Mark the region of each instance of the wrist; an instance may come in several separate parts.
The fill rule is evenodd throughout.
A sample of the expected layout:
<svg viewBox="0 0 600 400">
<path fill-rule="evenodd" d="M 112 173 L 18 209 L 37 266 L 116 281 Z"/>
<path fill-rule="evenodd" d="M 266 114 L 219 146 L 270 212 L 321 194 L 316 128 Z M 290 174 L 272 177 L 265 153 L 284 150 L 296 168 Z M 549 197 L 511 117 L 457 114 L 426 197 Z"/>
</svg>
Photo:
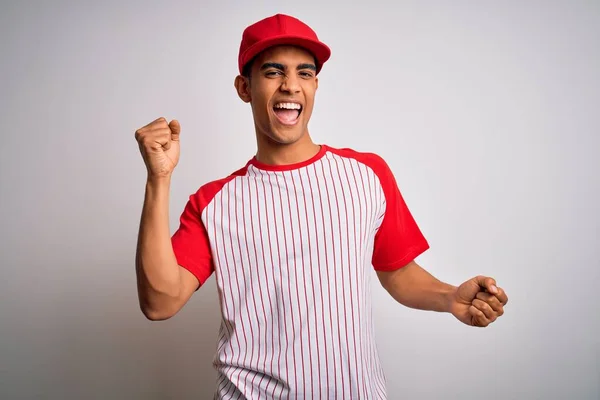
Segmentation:
<svg viewBox="0 0 600 400">
<path fill-rule="evenodd" d="M 148 176 L 145 187 L 145 191 L 147 200 L 154 202 L 158 201 L 160 202 L 165 201 L 168 203 L 170 192 L 170 177 L 166 176 L 162 177 L 154 177 Z"/>
<path fill-rule="evenodd" d="M 458 288 L 458 287 L 451 285 L 448 284 L 444 293 L 444 312 L 453 313 L 455 308 L 456 302 L 456 295 Z"/>
<path fill-rule="evenodd" d="M 171 174 L 163 175 L 153 175 L 149 174 L 147 177 L 146 185 L 148 188 L 152 188 L 169 187 L 171 182 Z"/>
</svg>

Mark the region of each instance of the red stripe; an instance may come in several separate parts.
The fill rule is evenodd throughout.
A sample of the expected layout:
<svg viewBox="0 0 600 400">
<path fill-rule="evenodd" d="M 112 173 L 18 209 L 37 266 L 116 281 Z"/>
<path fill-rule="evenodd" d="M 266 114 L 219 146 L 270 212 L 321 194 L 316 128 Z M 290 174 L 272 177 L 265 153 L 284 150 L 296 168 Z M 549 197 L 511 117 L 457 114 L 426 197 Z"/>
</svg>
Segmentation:
<svg viewBox="0 0 600 400">
<path fill-rule="evenodd" d="M 232 336 L 232 330 L 231 330 L 226 320 L 221 322 L 220 336 L 219 340 L 221 343 L 219 344 L 218 353 L 223 349 L 225 360 L 227 357 L 227 350 L 225 345 L 228 341 L 227 338 L 228 336 L 230 340 Z M 216 240 L 218 237 L 216 233 L 216 206 L 214 206 L 206 209 L 207 216 L 206 217 L 207 221 L 210 221 L 209 213 L 208 209 L 212 208 L 213 212 L 213 229 L 215 240 L 214 248 L 215 248 L 217 261 L 219 258 L 218 243 Z M 222 272 L 219 268 L 215 268 L 215 275 L 217 282 L 218 286 L 224 288 L 224 282 L 220 272 Z M 227 296 L 223 295 L 219 297 L 219 301 L 222 308 L 225 308 L 226 313 L 229 314 L 227 302 Z M 227 331 L 226 336 L 223 330 Z"/>
<path fill-rule="evenodd" d="M 377 220 L 377 216 L 379 213 L 379 208 L 376 203 L 377 195 L 374 191 L 371 186 L 371 179 L 375 179 L 374 174 L 368 174 L 367 179 L 367 183 L 369 187 L 369 191 L 370 195 L 372 208 L 371 217 L 372 220 L 370 225 L 372 230 L 375 228 L 375 224 Z M 372 335 L 371 329 L 369 329 L 370 345 L 370 349 L 372 364 L 370 373 L 373 373 L 374 378 L 374 382 L 376 390 L 380 391 L 381 390 L 378 372 L 375 368 L 377 359 L 376 356 L 376 349 L 374 346 L 374 341 Z M 374 323 L 370 314 L 369 319 L 370 324 Z M 372 184 L 375 186 L 375 183 Z"/>
<path fill-rule="evenodd" d="M 228 266 L 227 255 L 224 249 L 225 266 L 228 276 L 229 280 L 229 284 L 223 287 L 224 291 L 226 286 L 230 288 L 230 299 L 233 299 L 233 289 L 231 283 L 231 272 Z M 233 349 L 233 337 L 235 336 L 237 342 L 238 348 L 238 352 L 241 347 L 238 334 L 234 331 L 232 326 L 230 326 L 232 334 L 229 340 L 230 345 L 230 349 L 232 353 L 232 358 L 235 353 Z M 224 209 L 223 204 L 223 200 L 225 196 L 221 192 L 221 233 L 222 243 L 224 244 L 225 239 L 223 219 L 223 211 Z M 231 320 L 235 320 L 235 309 L 232 304 L 231 314 L 227 311 L 231 316 Z M 216 225 L 216 217 L 215 219 L 215 227 Z M 238 363 L 239 361 L 239 353 L 238 355 Z M 231 371 L 231 367 L 227 369 Z M 233 358 L 230 360 L 233 361 Z"/>
<path fill-rule="evenodd" d="M 327 286 L 329 305 L 330 328 L 332 344 L 333 363 L 334 361 L 333 369 L 334 375 L 333 379 L 335 394 L 335 398 L 337 398 L 337 370 L 335 362 L 335 350 L 333 342 L 334 341 L 333 326 L 333 314 L 331 306 L 332 302 L 330 287 L 329 262 L 328 258 L 327 238 L 324 230 L 323 235 L 324 233 L 323 241 L 325 248 L 325 267 L 327 279 Z M 323 227 L 325 223 L 325 215 L 322 201 L 322 197 L 320 194 L 319 198 L 321 203 L 321 210 Z M 326 181 L 325 183 L 325 187 L 327 195 L 327 200 L 329 205 L 330 215 L 331 213 L 331 207 L 329 203 L 329 196 Z M 320 163 L 323 174 L 323 179 L 325 182 L 325 176 L 323 162 Z M 330 217 L 328 220 L 330 221 L 332 234 L 333 236 L 333 222 Z M 319 193 L 321 193 L 319 181 L 317 178 L 316 182 L 319 187 Z M 315 167 L 315 175 L 316 173 L 316 165 Z"/>
<path fill-rule="evenodd" d="M 280 282 L 283 282 L 282 271 L 282 267 L 279 262 L 281 261 L 281 251 L 279 243 L 279 236 L 280 235 L 276 234 L 277 248 L 277 254 L 279 255 L 278 262 L 278 267 L 280 274 Z M 277 222 L 275 208 L 274 196 L 273 189 L 273 185 L 271 182 L 271 174 L 268 174 L 269 180 L 269 185 L 271 189 L 272 198 L 273 206 L 273 214 L 275 221 L 274 227 L 278 227 Z M 289 337 L 287 327 L 287 321 L 284 315 L 283 319 L 286 338 L 286 353 L 289 341 Z M 281 287 L 281 298 L 282 308 L 285 309 L 285 298 L 282 284 Z M 289 383 L 289 369 L 286 361 L 286 377 L 285 381 Z M 283 346 L 280 346 L 279 363 L 281 362 L 281 351 Z M 284 388 L 281 384 L 281 391 L 279 395 L 283 393 Z M 281 318 L 279 311 L 278 307 L 278 318 Z M 281 226 L 283 226 L 283 215 L 282 218 L 282 222 Z M 287 355 L 286 360 L 287 362 Z"/>
<path fill-rule="evenodd" d="M 238 360 L 239 365 L 239 359 L 242 353 L 244 354 L 243 366 L 247 366 L 247 357 L 248 339 L 246 334 L 244 318 L 242 309 L 240 307 L 240 315 L 242 331 L 244 336 L 245 343 L 245 347 L 243 349 L 239 349 Z M 233 232 L 231 228 L 231 224 L 232 220 L 231 215 L 231 194 L 232 193 L 228 192 L 229 196 L 228 197 L 229 226 L 229 234 L 232 256 L 235 261 L 235 255 L 233 252 Z M 234 203 L 236 226 L 237 228 L 237 207 L 235 203 L 237 189 L 236 180 L 234 180 Z M 241 301 L 241 296 L 239 279 L 239 275 L 235 270 L 234 274 L 236 278 L 238 294 L 238 301 Z M 225 250 L 225 254 L 227 257 L 227 253 Z M 238 239 L 238 246 L 239 244 L 239 237 Z"/>
<path fill-rule="evenodd" d="M 307 197 L 305 194 L 304 199 L 304 203 L 305 217 L 308 241 L 309 267 L 313 300 L 313 307 L 316 307 L 316 302 L 314 278 L 313 271 L 314 269 L 312 255 L 312 247 L 311 245 L 312 241 L 310 233 L 309 218 L 308 214 Z M 315 337 L 317 361 L 317 367 L 321 366 L 320 357 L 320 353 L 318 331 L 319 333 L 318 326 L 317 317 L 315 314 L 315 331 L 316 329 Z M 319 386 L 320 380 L 316 382 L 314 381 L 313 372 L 312 356 L 310 357 L 312 390 L 314 393 L 314 384 L 317 383 L 317 389 Z M 300 181 L 302 192 L 306 193 L 304 185 L 302 177 L 300 177 Z M 306 177 L 310 185 L 310 178 L 308 175 L 308 168 L 306 171 L 307 175 Z M 310 197 L 313 198 L 312 187 L 310 190 Z M 314 198 L 312 201 L 314 212 Z M 313 352 L 309 350 L 309 356 Z M 319 395 L 321 394 L 319 389 Z"/>
<path fill-rule="evenodd" d="M 267 267 L 265 261 L 265 254 L 262 227 L 262 221 L 260 209 L 260 201 L 258 185 L 258 179 L 256 175 L 254 175 L 254 180 L 256 192 L 257 213 L 260 242 L 261 242 L 262 256 L 261 260 L 263 260 L 262 264 L 265 272 L 265 280 L 268 287 L 274 287 L 269 284 L 269 275 L 267 271 Z M 269 303 L 269 308 L 271 316 L 271 363 L 273 359 L 274 351 L 273 345 L 275 333 L 274 332 L 274 325 L 273 308 L 270 290 L 267 290 Z M 254 222 L 252 218 L 252 206 L 250 216 L 251 216 L 252 236 L 255 237 L 254 232 Z M 265 353 L 263 367 L 264 371 L 267 371 L 266 362 L 267 364 L 267 355 Z M 263 303 L 263 313 L 264 311 L 264 297 L 262 293 L 261 285 L 258 286 L 261 294 L 261 300 Z M 256 264 L 259 264 L 258 259 L 258 255 L 256 249 L 256 241 L 255 244 L 255 256 L 257 261 Z M 265 386 L 265 393 L 272 380 L 271 377 L 269 381 Z M 265 342 L 268 342 L 267 337 L 267 326 L 265 326 Z M 265 375 L 259 383 L 259 387 L 260 387 Z M 265 206 L 266 204 L 266 196 L 265 198 Z M 266 312 L 265 314 L 265 321 L 266 319 Z"/>
<path fill-rule="evenodd" d="M 243 180 L 240 180 L 241 190 L 241 196 L 238 196 L 237 191 L 237 185 L 234 185 L 234 201 L 235 207 L 236 229 L 235 233 L 237 237 L 239 255 L 240 259 L 240 268 L 235 268 L 242 271 L 242 281 L 244 285 L 244 294 L 246 298 L 251 291 L 254 307 L 253 312 L 251 313 L 248 305 L 249 301 L 244 301 L 246 307 L 248 323 L 250 327 L 250 337 L 251 347 L 249 364 L 244 363 L 244 368 L 246 368 L 246 373 L 243 379 L 244 381 L 244 389 L 246 390 L 248 383 L 248 376 L 251 370 L 248 366 L 254 365 L 253 361 L 254 355 L 255 336 L 251 316 L 257 312 L 254 290 L 248 290 L 248 286 L 249 280 L 246 276 L 245 271 L 244 258 L 242 252 L 242 241 L 246 244 L 246 248 L 248 256 L 248 265 L 250 265 L 248 247 L 248 238 L 245 225 L 244 187 Z M 241 230 L 239 227 L 238 210 L 237 203 L 238 197 L 240 197 L 242 206 L 242 218 L 241 218 L 244 230 L 243 238 L 240 234 Z M 234 232 L 230 232 L 230 235 L 233 236 Z M 239 375 L 241 380 L 242 371 Z"/>
<path fill-rule="evenodd" d="M 361 366 L 363 374 L 367 375 L 362 377 L 363 387 L 365 398 L 368 394 L 367 383 L 367 378 L 370 386 L 370 375 L 368 371 L 368 361 L 364 359 L 365 357 L 365 344 L 363 340 L 363 335 L 366 334 L 366 328 L 363 321 L 361 321 L 363 315 L 366 311 L 365 299 L 361 298 L 360 294 L 364 294 L 366 289 L 367 281 L 365 274 L 367 270 L 365 267 L 362 272 L 362 289 L 359 293 L 359 303 L 362 308 L 359 314 L 359 324 L 361 327 L 361 334 L 359 337 L 361 352 Z M 368 265 L 366 258 L 366 228 L 363 233 L 363 218 L 362 214 L 363 206 L 362 197 L 364 196 L 365 215 L 368 215 L 366 208 L 367 204 L 366 197 L 362 175 L 361 164 L 356 163 L 361 179 L 361 189 L 360 191 L 353 167 L 351 169 L 357 192 L 357 196 L 359 203 L 359 243 L 361 251 L 361 257 L 356 256 L 358 261 L 359 257 L 361 261 L 361 265 Z"/>
<path fill-rule="evenodd" d="M 272 343 L 273 349 L 271 360 L 271 371 L 275 371 L 274 365 L 277 365 L 277 377 L 281 377 L 280 359 L 281 355 L 281 335 L 275 335 L 275 321 L 277 321 L 277 326 L 279 329 L 279 308 L 277 307 L 275 309 L 271 308 L 272 324 L 272 332 L 273 338 L 277 337 L 279 353 L 279 360 L 277 364 L 274 364 L 275 348 L 275 339 Z M 259 171 L 263 188 L 263 192 L 265 203 L 265 213 L 267 233 L 268 238 L 267 243 L 269 249 L 272 273 L 274 273 L 275 266 L 274 263 L 271 242 L 271 237 L 270 228 L 271 224 L 269 220 L 269 215 L 275 215 L 274 207 L 272 213 L 269 214 L 267 197 L 264 179 L 264 174 L 260 171 Z M 275 382 L 271 396 L 274 397 L 274 394 L 277 387 L 277 382 Z M 276 290 L 274 293 L 276 298 L 275 302 L 276 306 L 278 302 L 278 294 Z M 274 318 L 275 310 L 277 313 L 277 319 Z M 270 184 L 271 190 L 272 195 L 272 187 Z M 265 272 L 266 270 L 266 263 L 265 265 Z M 275 224 L 272 226 L 276 226 L 276 222 Z"/>
<path fill-rule="evenodd" d="M 240 320 L 242 320 L 241 327 L 242 325 L 242 332 L 244 336 L 244 347 L 238 347 L 238 356 L 237 363 L 239 366 L 241 355 L 244 354 L 244 358 L 243 365 L 247 365 L 246 361 L 248 342 L 248 338 L 246 334 L 246 330 L 244 321 L 244 316 L 241 308 L 239 309 Z M 229 226 L 228 232 L 229 234 L 229 240 L 232 258 L 233 257 L 235 261 L 235 254 L 233 254 L 233 237 L 231 227 L 231 222 L 233 219 L 231 215 L 231 193 L 228 189 L 227 194 L 227 206 Z M 239 277 L 235 269 L 233 272 L 237 284 L 238 298 L 238 303 L 242 297 L 240 290 L 240 284 Z M 229 266 L 229 262 L 227 259 L 227 249 L 224 250 L 225 256 L 225 261 L 226 267 L 228 271 L 230 270 Z M 236 180 L 233 181 L 234 198 L 235 200 L 236 184 Z M 237 220 L 237 208 L 235 208 L 235 214 Z M 238 373 L 238 381 L 240 377 L 240 373 Z M 234 316 L 233 318 L 234 322 L 236 320 Z M 230 378 L 233 379 L 233 373 Z"/>
<path fill-rule="evenodd" d="M 335 198 L 338 221 L 338 236 L 340 243 L 340 249 L 339 253 L 340 257 L 340 263 L 342 290 L 342 299 L 345 305 L 346 301 L 346 296 L 344 274 L 345 265 L 344 265 L 342 249 L 343 246 L 341 241 L 342 239 L 340 209 L 337 191 L 335 183 L 332 182 L 333 189 Z M 347 308 L 343 307 L 344 324 L 344 329 L 346 338 L 345 347 L 342 347 L 342 341 L 341 328 L 339 324 L 339 302 L 338 293 L 336 290 L 336 297 L 338 313 L 338 330 L 338 335 L 340 350 L 340 363 L 343 364 L 342 353 L 342 348 L 346 349 L 348 344 L 347 322 L 346 309 Z M 331 165 L 331 158 L 327 156 L 327 160 L 332 181 L 334 181 Z M 345 385 L 344 374 L 342 374 L 342 397 L 345 398 Z M 350 399 L 352 396 L 352 391 L 351 382 L 348 382 L 350 386 Z M 348 371 L 350 371 L 350 366 L 348 362 Z"/>
<path fill-rule="evenodd" d="M 302 321 L 302 314 L 300 309 L 300 305 L 297 270 L 296 259 L 295 242 L 290 197 L 291 197 L 286 178 L 283 171 L 282 176 L 285 186 L 285 190 L 287 194 L 289 219 L 292 238 L 292 245 L 294 249 L 294 267 L 296 286 L 296 296 L 298 307 L 298 314 L 300 335 L 303 324 Z M 296 385 L 295 390 L 298 390 L 300 387 L 298 383 L 298 377 L 296 365 L 296 348 L 295 344 L 297 341 L 294 322 L 292 319 L 293 335 L 293 344 L 294 372 Z M 303 345 L 303 341 L 300 339 L 300 348 L 302 368 L 303 385 L 305 379 L 304 372 L 305 368 L 304 364 Z M 292 298 L 291 289 L 291 285 L 290 288 L 290 303 Z M 289 255 L 286 253 L 286 259 L 289 259 Z M 289 275 L 289 262 L 288 264 L 288 277 Z M 286 252 L 288 247 L 286 241 Z M 284 231 L 284 240 L 285 238 L 285 229 Z M 288 284 L 290 281 L 288 278 Z"/>
<path fill-rule="evenodd" d="M 308 299 L 307 286 L 305 279 L 306 267 L 304 260 L 304 254 L 302 230 L 303 227 L 301 222 L 300 213 L 300 209 L 295 181 L 293 176 L 293 172 L 290 172 L 295 195 L 298 221 L 298 228 L 300 239 L 300 249 L 302 269 L 303 274 L 302 278 L 304 289 L 306 307 L 307 327 L 309 351 L 308 350 L 309 358 L 310 383 L 312 393 L 313 379 L 313 375 L 312 352 L 310 348 L 311 342 L 311 336 L 310 323 Z M 305 392 L 307 387 L 304 372 L 305 371 L 304 364 L 304 356 L 302 359 L 303 367 L 304 390 Z M 305 208 L 306 220 L 308 220 L 307 216 L 306 203 L 304 203 Z M 302 188 L 303 188 L 301 175 L 299 178 Z M 310 238 L 309 240 L 309 258 L 310 256 Z M 302 344 L 303 340 L 301 340 L 301 350 L 303 356 Z M 309 261 L 310 265 L 312 265 L 312 261 Z M 311 271 L 312 276 L 312 268 L 309 268 Z M 304 193 L 304 188 L 301 192 Z"/>
<path fill-rule="evenodd" d="M 323 324 L 323 335 L 325 350 L 325 360 L 326 382 L 326 386 L 329 387 L 329 376 L 327 336 L 325 329 L 325 306 L 321 273 L 317 275 L 319 278 L 319 283 L 321 298 L 321 313 Z M 315 229 L 315 234 L 318 234 L 316 211 L 312 185 L 311 183 L 312 179 L 308 179 L 311 194 L 311 198 L 313 206 L 313 214 Z M 321 219 L 323 222 L 323 211 L 322 198 L 319 184 L 318 183 L 316 167 L 313 164 L 315 176 L 315 180 L 317 183 L 321 213 Z M 319 272 L 321 269 L 321 264 L 319 248 L 319 240 L 316 241 L 317 249 L 317 264 L 319 267 Z M 331 307 L 330 309 L 330 320 L 331 318 Z M 327 252 L 325 243 L 325 253 Z"/>
<path fill-rule="evenodd" d="M 356 288 L 359 288 L 358 275 L 363 267 L 359 264 L 356 252 L 360 245 L 357 241 L 356 236 L 356 212 L 354 204 L 354 197 L 350 185 L 350 181 L 344 159 L 341 160 L 341 161 L 346 177 L 345 182 L 348 182 L 349 195 L 345 194 L 344 197 L 344 205 L 346 212 L 346 222 L 348 246 L 348 258 L 350 261 L 350 249 L 352 245 L 350 241 L 349 225 L 346 198 L 349 198 L 352 208 L 352 224 L 354 228 L 354 249 L 355 257 L 354 262 L 356 266 L 355 277 Z M 357 389 L 361 381 L 359 375 L 361 370 L 358 367 L 358 359 L 359 353 L 357 352 L 356 339 L 356 334 L 354 329 L 352 335 L 353 340 L 355 368 Z M 352 314 L 351 312 L 352 327 L 357 326 L 355 325 L 354 306 L 353 297 L 351 294 L 350 299 Z M 352 290 L 352 279 L 349 279 L 350 285 L 350 293 L 352 294 L 356 292 L 359 297 L 361 290 Z M 339 167 L 337 167 L 340 180 L 342 180 Z M 359 327 L 363 327 L 362 326 L 359 321 Z M 336 159 L 336 167 L 337 165 L 337 157 Z"/>
<path fill-rule="evenodd" d="M 254 271 L 253 266 L 257 264 L 251 261 L 250 251 L 248 243 L 251 239 L 254 245 L 255 261 L 257 257 L 256 244 L 256 237 L 254 233 L 254 227 L 252 223 L 252 198 L 249 181 L 248 183 L 248 194 L 250 225 L 252 229 L 252 235 L 249 239 L 247 232 L 246 225 L 247 220 L 245 206 L 242 207 L 242 218 L 244 229 L 244 240 L 246 247 L 247 258 L 248 262 L 250 279 L 248 279 L 244 276 L 245 283 L 249 284 L 253 281 L 252 276 Z M 258 309 L 256 300 L 255 291 L 250 287 L 250 292 L 251 292 L 254 305 L 253 313 L 256 313 L 257 317 L 258 342 L 259 344 L 263 342 L 260 337 L 261 333 L 260 328 L 260 324 L 258 324 Z M 260 298 L 264 319 L 266 322 L 266 314 L 264 309 L 264 305 L 262 291 L 262 285 L 258 284 L 259 290 Z M 254 397 L 254 385 L 257 374 L 252 377 L 250 397 Z M 253 361 L 254 349 L 254 343 L 255 339 L 254 334 L 252 334 L 253 346 L 252 356 L 250 361 L 250 365 L 254 365 Z M 245 198 L 243 180 L 242 181 L 242 204 L 245 204 L 244 199 Z M 260 345 L 257 354 L 257 365 L 260 361 Z M 260 282 L 260 275 L 257 268 L 256 275 L 259 282 Z M 265 343 L 266 341 L 266 325 L 265 327 Z M 251 372 L 249 368 L 246 376 Z M 248 291 L 248 287 L 246 285 L 246 292 Z M 262 377 L 264 380 L 264 373 Z"/>
<path fill-rule="evenodd" d="M 371 385 L 373 385 L 376 380 L 374 368 L 373 347 L 373 339 L 371 333 L 371 327 L 373 322 L 371 313 L 367 313 L 367 317 L 369 326 L 366 331 L 367 341 L 367 348 L 364 350 L 368 351 L 368 358 L 369 372 L 371 380 Z M 375 217 L 376 213 L 374 199 L 374 194 L 372 189 L 370 180 L 372 175 L 365 171 L 369 197 L 367 214 L 371 217 L 368 223 L 367 227 L 370 233 L 372 234 L 374 227 Z M 362 179 L 362 169 L 358 171 L 361 172 L 361 181 Z M 364 299 L 367 301 L 370 303 L 370 299 Z M 365 303 L 365 309 L 368 307 Z M 363 182 L 363 188 L 364 186 L 364 180 Z"/>
<path fill-rule="evenodd" d="M 383 376 L 381 373 L 381 366 L 374 340 L 371 340 L 372 354 L 373 360 L 376 364 L 373 367 L 380 366 L 374 371 L 375 377 L 375 383 L 380 392 L 385 393 L 385 381 Z M 374 201 L 374 212 L 371 214 L 374 219 L 374 225 L 380 219 L 379 217 L 383 211 L 383 204 L 381 201 L 380 192 L 377 190 L 371 190 L 371 187 L 369 192 L 373 193 Z M 374 188 L 377 187 L 376 182 L 378 179 L 373 172 L 373 184 Z M 369 181 L 369 187 L 370 185 L 370 179 Z M 372 315 L 371 320 L 372 322 Z"/>
<path fill-rule="evenodd" d="M 335 257 L 336 253 L 335 248 L 335 243 L 333 221 L 333 217 L 331 207 L 331 201 L 325 174 L 323 163 L 322 162 L 323 173 L 329 208 L 329 219 L 331 227 L 331 236 L 333 251 L 334 258 L 333 262 L 334 270 L 334 281 L 338 283 L 337 276 L 337 271 L 336 265 L 337 265 Z M 341 369 L 343 362 L 342 357 L 342 353 L 340 329 L 340 318 L 339 316 L 340 312 L 338 291 L 335 291 L 336 303 L 336 311 L 338 331 L 337 330 L 338 342 L 339 348 L 338 348 L 340 364 Z M 342 393 L 342 398 L 344 398 L 345 389 L 344 384 L 344 375 L 345 374 L 341 373 Z M 335 387 L 336 399 L 337 397 L 337 383 Z M 339 225 L 339 209 L 338 211 L 338 227 Z M 326 267 L 329 269 L 329 266 Z"/>
</svg>

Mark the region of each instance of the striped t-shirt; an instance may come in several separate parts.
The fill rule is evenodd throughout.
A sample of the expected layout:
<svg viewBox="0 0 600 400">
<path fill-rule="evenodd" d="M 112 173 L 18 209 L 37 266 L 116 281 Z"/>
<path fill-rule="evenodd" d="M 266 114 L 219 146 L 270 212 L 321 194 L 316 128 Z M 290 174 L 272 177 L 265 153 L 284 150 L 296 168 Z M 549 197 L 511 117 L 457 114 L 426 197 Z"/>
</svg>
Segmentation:
<svg viewBox="0 0 600 400">
<path fill-rule="evenodd" d="M 313 399 L 386 399 L 386 380 L 381 365 L 374 336 L 370 287 L 372 269 L 390 271 L 404 266 L 428 248 L 428 244 L 408 209 L 386 162 L 376 154 L 321 145 L 320 152 L 310 159 L 293 165 L 275 166 L 263 164 L 254 157 L 241 169 L 222 179 L 207 183 L 191 196 L 181 216 L 179 228 L 171 238 L 178 263 L 193 273 L 202 285 L 215 272 L 222 317 L 214 363 L 217 373 L 215 398 L 222 399 Z"/>
</svg>

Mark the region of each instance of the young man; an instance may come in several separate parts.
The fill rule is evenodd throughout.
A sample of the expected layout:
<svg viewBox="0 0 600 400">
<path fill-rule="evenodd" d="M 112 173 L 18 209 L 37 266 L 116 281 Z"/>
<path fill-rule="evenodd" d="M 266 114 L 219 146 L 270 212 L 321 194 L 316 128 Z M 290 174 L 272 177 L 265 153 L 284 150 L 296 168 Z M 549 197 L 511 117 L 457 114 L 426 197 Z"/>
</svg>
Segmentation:
<svg viewBox="0 0 600 400">
<path fill-rule="evenodd" d="M 257 142 L 257 155 L 229 176 L 205 184 L 191 196 L 181 216 L 179 229 L 170 237 L 168 216 L 170 179 L 179 157 L 180 123 L 159 118 L 135 132 L 148 173 L 136 261 L 140 306 L 147 319 L 162 320 L 175 315 L 214 271 L 218 288 L 222 319 L 214 365 L 218 373 L 216 398 L 315 398 L 331 399 L 386 398 L 385 379 L 375 345 L 371 307 L 370 280 L 373 268 L 383 286 L 400 304 L 419 309 L 450 313 L 467 325 L 485 327 L 501 316 L 508 297 L 492 278 L 477 276 L 457 287 L 438 281 L 413 260 L 429 247 L 404 201 L 390 168 L 379 155 L 315 144 L 307 130 L 318 85 L 318 74 L 330 55 L 330 49 L 319 40 L 311 28 L 293 17 L 279 14 L 250 25 L 243 33 L 239 56 L 239 73 L 234 84 L 240 98 L 251 105 Z"/>
</svg>

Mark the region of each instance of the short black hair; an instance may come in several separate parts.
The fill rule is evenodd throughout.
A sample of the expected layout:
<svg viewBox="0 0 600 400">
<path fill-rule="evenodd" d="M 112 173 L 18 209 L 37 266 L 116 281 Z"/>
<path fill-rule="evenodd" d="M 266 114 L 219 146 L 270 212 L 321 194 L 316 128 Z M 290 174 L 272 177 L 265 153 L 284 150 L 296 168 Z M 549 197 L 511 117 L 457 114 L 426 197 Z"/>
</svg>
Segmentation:
<svg viewBox="0 0 600 400">
<path fill-rule="evenodd" d="M 242 72 L 242 76 L 246 77 L 246 78 L 250 79 L 251 75 L 252 67 L 258 55 L 255 56 L 243 66 Z"/>
</svg>

